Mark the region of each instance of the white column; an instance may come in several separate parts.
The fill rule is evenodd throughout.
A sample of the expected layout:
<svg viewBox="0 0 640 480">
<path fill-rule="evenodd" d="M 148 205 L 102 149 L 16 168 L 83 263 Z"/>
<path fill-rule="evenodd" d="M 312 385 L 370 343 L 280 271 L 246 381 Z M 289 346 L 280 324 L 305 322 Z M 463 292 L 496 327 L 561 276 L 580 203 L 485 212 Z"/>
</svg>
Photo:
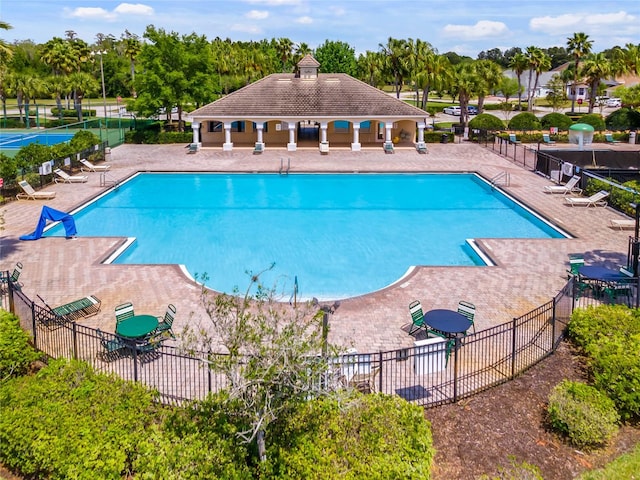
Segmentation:
<svg viewBox="0 0 640 480">
<path fill-rule="evenodd" d="M 257 143 L 262 144 L 260 145 L 264 146 L 263 141 L 263 130 L 264 124 L 262 123 L 258 123 L 256 124 L 257 134 Z"/>
<path fill-rule="evenodd" d="M 200 122 L 196 121 L 192 121 L 193 138 L 192 143 L 198 145 L 198 148 L 201 144 L 199 140 L 199 136 Z"/>
<path fill-rule="evenodd" d="M 417 127 L 418 125 L 418 145 L 424 145 L 424 134 L 425 126 L 426 126 L 424 122 L 418 122 Z"/>
<path fill-rule="evenodd" d="M 322 143 L 326 143 L 327 141 L 327 134 L 328 122 L 321 122 L 320 125 L 321 141 Z"/>
<path fill-rule="evenodd" d="M 287 145 L 287 150 L 290 151 L 296 151 L 297 147 L 297 145 L 295 142 L 295 129 L 296 123 L 294 122 L 289 122 L 288 124 L 289 136 L 289 142 Z"/>
<path fill-rule="evenodd" d="M 353 125 L 353 141 L 351 145 L 352 152 L 353 151 L 360 151 L 361 149 L 361 145 L 359 141 L 359 136 L 360 124 L 359 122 L 355 122 L 351 125 Z"/>
<path fill-rule="evenodd" d="M 392 143 L 391 133 L 393 125 L 393 123 L 391 122 L 385 122 L 385 143 Z"/>
<path fill-rule="evenodd" d="M 223 151 L 231 151 L 233 148 L 233 144 L 231 141 L 231 130 L 232 124 L 225 121 L 224 125 L 225 141 L 223 145 Z"/>
</svg>

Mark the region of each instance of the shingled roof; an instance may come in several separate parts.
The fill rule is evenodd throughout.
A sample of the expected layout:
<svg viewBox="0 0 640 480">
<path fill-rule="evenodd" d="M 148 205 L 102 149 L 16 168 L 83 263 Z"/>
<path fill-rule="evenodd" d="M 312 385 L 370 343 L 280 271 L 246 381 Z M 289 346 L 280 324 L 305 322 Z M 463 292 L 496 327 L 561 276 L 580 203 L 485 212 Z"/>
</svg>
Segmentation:
<svg viewBox="0 0 640 480">
<path fill-rule="evenodd" d="M 238 90 L 212 103 L 191 112 L 190 117 L 194 119 L 211 118 L 296 118 L 390 118 L 409 117 L 416 120 L 424 119 L 427 114 L 423 110 L 408 104 L 346 74 L 318 74 L 317 78 L 300 78 L 293 74 L 272 74 Z"/>
</svg>

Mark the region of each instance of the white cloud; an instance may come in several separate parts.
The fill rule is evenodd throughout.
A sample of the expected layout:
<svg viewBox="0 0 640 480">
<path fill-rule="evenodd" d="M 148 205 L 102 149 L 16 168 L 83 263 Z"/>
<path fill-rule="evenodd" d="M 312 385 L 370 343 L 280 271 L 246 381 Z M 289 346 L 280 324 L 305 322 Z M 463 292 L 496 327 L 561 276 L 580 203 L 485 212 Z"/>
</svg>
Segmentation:
<svg viewBox="0 0 640 480">
<path fill-rule="evenodd" d="M 313 23 L 313 19 L 311 17 L 305 16 L 304 16 L 297 18 L 295 21 L 300 24 L 311 24 Z"/>
<path fill-rule="evenodd" d="M 335 6 L 331 6 L 329 9 L 329 11 L 333 13 L 336 16 L 343 16 L 346 14 L 346 10 L 342 7 Z"/>
<path fill-rule="evenodd" d="M 69 16 L 82 19 L 87 19 L 102 18 L 100 19 L 109 18 L 114 18 L 113 14 L 102 8 L 96 7 L 79 7 L 74 9 L 69 12 Z"/>
<path fill-rule="evenodd" d="M 482 20 L 477 22 L 475 25 L 446 25 L 443 29 L 443 35 L 451 37 L 457 37 L 467 39 L 485 38 L 503 35 L 508 32 L 508 28 L 503 22 L 499 22 Z"/>
<path fill-rule="evenodd" d="M 245 14 L 245 17 L 254 20 L 263 20 L 269 17 L 269 12 L 267 11 L 251 10 Z"/>
<path fill-rule="evenodd" d="M 588 30 L 597 29 L 598 27 L 607 28 L 614 26 L 618 27 L 623 25 L 632 24 L 636 24 L 637 20 L 635 16 L 628 14 L 623 11 L 613 13 L 604 13 L 598 14 L 582 13 L 568 14 L 556 16 L 535 17 L 530 20 L 529 25 L 532 30 L 550 34 L 568 34 L 574 32 L 583 31 L 589 27 Z"/>
<path fill-rule="evenodd" d="M 262 33 L 262 29 L 256 26 L 257 25 L 241 24 L 235 24 L 231 26 L 231 30 L 233 31 L 252 34 L 257 35 Z"/>
<path fill-rule="evenodd" d="M 114 9 L 114 13 L 122 15 L 144 15 L 149 16 L 154 14 L 154 9 L 148 5 L 140 4 L 121 3 Z"/>
</svg>

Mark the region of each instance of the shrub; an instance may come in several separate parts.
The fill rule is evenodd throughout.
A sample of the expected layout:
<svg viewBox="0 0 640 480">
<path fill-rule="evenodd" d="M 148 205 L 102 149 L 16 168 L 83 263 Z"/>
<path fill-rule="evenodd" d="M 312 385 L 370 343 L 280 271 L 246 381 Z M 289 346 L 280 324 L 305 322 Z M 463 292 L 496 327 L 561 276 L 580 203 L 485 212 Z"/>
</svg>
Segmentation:
<svg viewBox="0 0 640 480">
<path fill-rule="evenodd" d="M 581 117 L 579 121 L 581 123 L 588 124 L 594 127 L 595 131 L 604 131 L 606 127 L 603 118 L 598 114 L 593 113 L 591 114 L 587 114 Z"/>
<path fill-rule="evenodd" d="M 473 129 L 490 130 L 502 130 L 506 127 L 504 121 L 494 115 L 483 113 L 473 118 L 469 123 L 469 127 Z"/>
<path fill-rule="evenodd" d="M 541 125 L 537 118 L 534 114 L 527 112 L 523 112 L 516 115 L 509 121 L 508 128 L 514 130 L 519 130 L 523 131 L 530 130 L 541 130 Z"/>
<path fill-rule="evenodd" d="M 582 383 L 565 380 L 554 388 L 549 398 L 548 412 L 550 424 L 554 429 L 567 436 L 571 443 L 581 448 L 589 448 L 605 445 L 616 432 L 619 419 L 613 401 L 600 391 L 593 387 Z"/>
<path fill-rule="evenodd" d="M 69 143 L 74 152 L 79 152 L 85 150 L 91 149 L 95 145 L 100 143 L 100 137 L 88 130 L 80 130 L 75 133 Z"/>
<path fill-rule="evenodd" d="M 575 309 L 571 317 L 571 320 L 568 326 L 568 333 L 573 342 L 580 347 L 586 350 L 592 345 L 597 344 L 600 339 L 618 335 L 626 336 L 640 334 L 640 312 L 629 308 L 623 305 L 603 305 L 596 307 L 592 306 L 584 309 Z"/>
<path fill-rule="evenodd" d="M 299 478 L 318 479 L 331 478 L 354 479 L 366 478 L 377 479 L 400 478 L 406 479 L 429 478 L 434 452 L 429 424 L 424 418 L 423 409 L 394 396 L 355 394 L 341 402 L 334 398 L 325 398 L 305 403 L 278 425 L 277 443 L 270 446 L 268 464 L 263 467 L 264 478 Z"/>
<path fill-rule="evenodd" d="M 640 129 L 640 111 L 625 107 L 617 110 L 612 113 L 605 118 L 605 124 L 607 129 L 612 130 L 635 130 Z"/>
<path fill-rule="evenodd" d="M 573 122 L 570 118 L 563 114 L 558 112 L 554 112 L 543 116 L 540 121 L 541 125 L 544 129 L 548 129 L 551 127 L 558 127 L 559 131 L 567 131 Z"/>
<path fill-rule="evenodd" d="M 70 117 L 77 118 L 78 114 L 77 110 L 73 109 L 62 109 L 62 117 Z M 83 117 L 96 117 L 96 109 L 82 109 L 82 113 Z M 51 108 L 51 115 L 58 117 L 60 110 L 56 107 Z"/>
<path fill-rule="evenodd" d="M 21 329 L 18 318 L 14 315 L 10 313 L 0 309 L 0 381 L 13 376 L 19 376 L 26 373 L 31 363 L 41 357 L 38 353 L 30 344 L 29 340 L 29 335 Z"/>
</svg>

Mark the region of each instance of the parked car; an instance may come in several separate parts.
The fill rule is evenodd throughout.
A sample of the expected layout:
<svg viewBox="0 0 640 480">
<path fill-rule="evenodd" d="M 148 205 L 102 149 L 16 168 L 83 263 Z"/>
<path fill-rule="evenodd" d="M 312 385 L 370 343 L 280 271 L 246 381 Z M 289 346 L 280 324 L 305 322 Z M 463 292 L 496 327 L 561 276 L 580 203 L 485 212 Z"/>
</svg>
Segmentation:
<svg viewBox="0 0 640 480">
<path fill-rule="evenodd" d="M 622 105 L 621 99 L 619 98 L 609 98 L 606 102 L 606 106 L 609 107 L 621 107 Z"/>
<path fill-rule="evenodd" d="M 478 113 L 478 111 L 477 107 L 469 105 L 467 107 L 467 111 L 469 115 L 477 115 Z"/>
<path fill-rule="evenodd" d="M 450 106 L 444 108 L 443 111 L 446 114 L 459 116 L 461 113 L 461 107 L 459 106 Z"/>
</svg>

